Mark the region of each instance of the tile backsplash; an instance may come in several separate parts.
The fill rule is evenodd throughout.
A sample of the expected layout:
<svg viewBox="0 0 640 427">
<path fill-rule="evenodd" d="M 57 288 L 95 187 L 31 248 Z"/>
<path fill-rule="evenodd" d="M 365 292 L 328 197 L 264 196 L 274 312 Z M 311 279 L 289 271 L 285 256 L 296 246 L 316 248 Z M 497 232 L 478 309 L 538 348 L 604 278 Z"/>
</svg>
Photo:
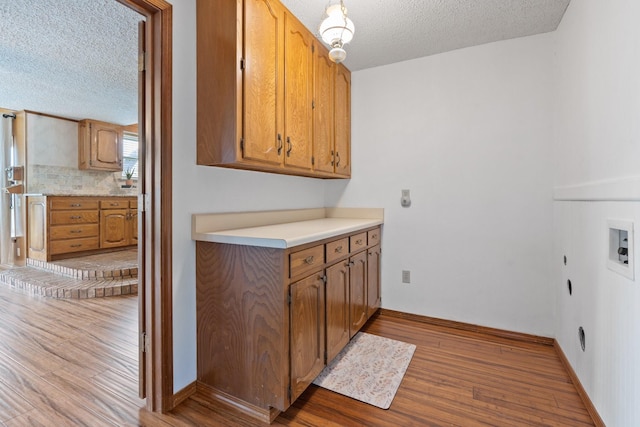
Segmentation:
<svg viewBox="0 0 640 427">
<path fill-rule="evenodd" d="M 137 189 L 134 182 L 134 188 L 120 188 L 125 182 L 121 176 L 121 172 L 107 172 L 87 170 L 80 170 L 76 168 L 47 165 L 28 165 L 27 172 L 28 185 L 27 192 L 32 193 L 72 195 L 114 195 L 135 196 L 137 193 Z"/>
</svg>

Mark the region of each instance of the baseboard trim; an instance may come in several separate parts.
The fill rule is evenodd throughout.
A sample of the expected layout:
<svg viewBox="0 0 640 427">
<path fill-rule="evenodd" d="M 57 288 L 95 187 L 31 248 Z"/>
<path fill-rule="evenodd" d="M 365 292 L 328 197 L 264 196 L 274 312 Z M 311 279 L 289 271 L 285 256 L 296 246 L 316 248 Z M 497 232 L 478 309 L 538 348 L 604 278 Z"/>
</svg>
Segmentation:
<svg viewBox="0 0 640 427">
<path fill-rule="evenodd" d="M 222 391 L 201 382 L 196 382 L 196 392 L 193 398 L 198 401 L 216 410 L 222 409 L 230 412 L 235 416 L 239 416 L 259 421 L 270 425 L 281 412 L 274 408 L 263 409 L 228 394 Z"/>
<path fill-rule="evenodd" d="M 196 382 L 194 381 L 186 386 L 176 393 L 175 392 L 171 398 L 170 407 L 172 409 L 176 407 L 184 401 L 196 393 Z"/>
<path fill-rule="evenodd" d="M 570 378 L 583 402 L 596 427 L 606 427 L 606 426 L 584 388 L 564 352 L 558 342 L 554 338 L 554 342 L 553 346 L 563 365 L 569 374 Z"/>
<path fill-rule="evenodd" d="M 553 346 L 555 340 L 551 338 L 511 331 L 460 322 L 414 314 L 385 309 L 380 309 L 380 315 L 405 319 L 427 324 L 465 331 L 478 333 L 496 337 L 510 339 L 525 342 Z"/>
</svg>

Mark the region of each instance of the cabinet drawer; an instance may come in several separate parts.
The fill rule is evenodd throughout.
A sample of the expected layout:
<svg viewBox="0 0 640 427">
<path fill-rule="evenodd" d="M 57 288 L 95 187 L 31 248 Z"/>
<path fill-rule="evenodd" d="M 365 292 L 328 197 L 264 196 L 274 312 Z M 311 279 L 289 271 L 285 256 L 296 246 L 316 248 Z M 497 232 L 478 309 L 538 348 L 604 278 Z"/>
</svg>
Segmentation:
<svg viewBox="0 0 640 427">
<path fill-rule="evenodd" d="M 52 198 L 50 203 L 51 210 L 89 210 L 98 209 L 98 201 L 85 198 L 77 197 L 64 197 L 62 198 Z"/>
<path fill-rule="evenodd" d="M 349 241 L 348 237 L 343 239 L 337 240 L 326 244 L 326 262 L 329 263 L 349 253 Z"/>
<path fill-rule="evenodd" d="M 59 225 L 50 227 L 49 236 L 51 240 L 71 239 L 87 237 L 97 237 L 99 231 L 98 224 L 80 224 L 76 225 Z"/>
<path fill-rule="evenodd" d="M 368 231 L 367 236 L 368 246 L 373 246 L 379 243 L 380 241 L 380 231 L 381 231 L 378 227 L 378 229 Z"/>
<path fill-rule="evenodd" d="M 57 225 L 80 224 L 87 223 L 98 223 L 99 216 L 97 209 L 93 211 L 52 211 L 50 225 Z"/>
<path fill-rule="evenodd" d="M 294 277 L 306 273 L 310 273 L 322 267 L 324 263 L 324 245 L 319 245 L 314 247 L 290 254 L 290 277 Z"/>
<path fill-rule="evenodd" d="M 349 237 L 350 243 L 350 252 L 355 252 L 366 247 L 367 245 L 367 234 L 368 233 L 364 232 Z"/>
<path fill-rule="evenodd" d="M 129 206 L 129 200 L 125 199 L 107 199 L 105 200 L 101 200 L 100 203 L 100 209 L 119 209 L 128 208 Z"/>
<path fill-rule="evenodd" d="M 97 249 L 99 248 L 99 237 L 92 237 L 90 238 L 84 238 L 63 240 L 51 241 L 49 245 L 50 245 L 50 252 L 52 255 L 83 251 Z"/>
</svg>

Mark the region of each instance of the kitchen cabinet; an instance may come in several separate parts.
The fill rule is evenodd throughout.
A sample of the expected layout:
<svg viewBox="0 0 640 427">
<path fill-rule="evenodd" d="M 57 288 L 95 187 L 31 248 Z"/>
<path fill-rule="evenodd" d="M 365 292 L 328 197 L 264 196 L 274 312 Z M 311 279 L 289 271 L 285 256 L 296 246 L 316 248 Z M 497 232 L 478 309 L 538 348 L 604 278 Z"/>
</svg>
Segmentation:
<svg viewBox="0 0 640 427">
<path fill-rule="evenodd" d="M 344 347 L 369 317 L 367 293 L 368 255 L 368 236 L 379 235 L 380 226 L 303 244 L 290 248 L 267 247 L 196 240 L 196 287 L 198 359 L 197 389 L 208 399 L 229 404 L 258 419 L 271 422 L 279 411 L 285 411 L 325 367 Z M 380 245 L 374 238 L 371 242 Z"/>
<path fill-rule="evenodd" d="M 290 354 L 291 360 L 291 401 L 295 400 L 313 381 L 325 366 L 325 279 L 323 274 L 317 273 L 290 285 L 290 295 L 291 299 L 290 310 L 291 324 L 290 334 L 291 340 Z"/>
<path fill-rule="evenodd" d="M 350 71 L 341 64 L 335 64 L 329 59 L 327 50 L 322 46 L 318 44 L 314 58 L 314 106 L 313 113 L 314 135 L 313 147 L 314 153 L 314 170 L 319 173 L 324 173 L 334 176 L 350 177 L 351 172 L 350 143 L 350 132 L 351 128 L 350 117 L 350 93 L 351 89 L 350 78 Z"/>
<path fill-rule="evenodd" d="M 336 70 L 335 87 L 334 94 L 335 98 L 334 102 L 335 132 L 334 136 L 335 140 L 334 145 L 334 162 L 335 174 L 345 177 L 349 177 L 351 173 L 351 78 L 350 71 L 342 64 L 336 64 Z"/>
<path fill-rule="evenodd" d="M 133 245 L 137 243 L 137 210 L 135 210 L 135 216 L 130 206 L 130 200 L 123 198 L 114 198 L 100 201 L 100 248 L 113 248 Z M 133 238 L 134 230 L 136 234 L 135 239 Z"/>
<path fill-rule="evenodd" d="M 324 122 L 314 127 L 314 106 L 332 110 L 328 114 L 333 117 L 335 105 L 324 101 L 314 102 L 314 86 L 320 77 L 314 78 L 317 40 L 278 0 L 226 0 L 216 2 L 197 0 L 197 131 L 198 135 L 197 160 L 198 165 L 218 166 L 324 178 L 349 177 L 344 168 L 337 172 L 315 168 L 314 131 L 334 134 L 333 127 L 320 130 L 320 126 L 333 126 L 333 122 Z M 325 76 L 332 81 L 322 83 L 333 87 L 334 73 Z"/>
<path fill-rule="evenodd" d="M 78 168 L 82 170 L 122 171 L 123 139 L 123 127 L 119 125 L 93 120 L 86 119 L 78 122 Z"/>
<path fill-rule="evenodd" d="M 377 310 L 381 305 L 381 281 L 380 276 L 381 254 L 380 244 L 377 244 L 368 250 L 367 269 L 367 317 L 370 318 Z"/>
<path fill-rule="evenodd" d="M 103 250 L 130 246 L 137 243 L 137 216 L 137 210 L 130 208 L 130 204 L 135 202 L 134 198 L 129 198 L 78 196 L 27 196 L 27 203 L 27 256 L 33 260 L 48 261 L 99 252 Z M 136 221 L 131 220 L 135 217 Z"/>
</svg>

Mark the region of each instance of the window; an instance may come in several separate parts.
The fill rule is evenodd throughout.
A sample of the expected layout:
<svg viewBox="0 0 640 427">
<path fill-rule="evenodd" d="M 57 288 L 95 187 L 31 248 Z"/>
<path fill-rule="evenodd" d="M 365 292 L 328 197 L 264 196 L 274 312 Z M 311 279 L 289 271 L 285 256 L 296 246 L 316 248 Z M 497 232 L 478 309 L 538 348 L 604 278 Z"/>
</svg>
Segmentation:
<svg viewBox="0 0 640 427">
<path fill-rule="evenodd" d="M 138 166 L 138 138 L 137 134 L 126 132 L 123 135 L 123 166 L 122 177 L 126 179 L 126 173 L 129 169 L 133 171 L 133 178 L 137 179 L 139 167 Z"/>
</svg>

